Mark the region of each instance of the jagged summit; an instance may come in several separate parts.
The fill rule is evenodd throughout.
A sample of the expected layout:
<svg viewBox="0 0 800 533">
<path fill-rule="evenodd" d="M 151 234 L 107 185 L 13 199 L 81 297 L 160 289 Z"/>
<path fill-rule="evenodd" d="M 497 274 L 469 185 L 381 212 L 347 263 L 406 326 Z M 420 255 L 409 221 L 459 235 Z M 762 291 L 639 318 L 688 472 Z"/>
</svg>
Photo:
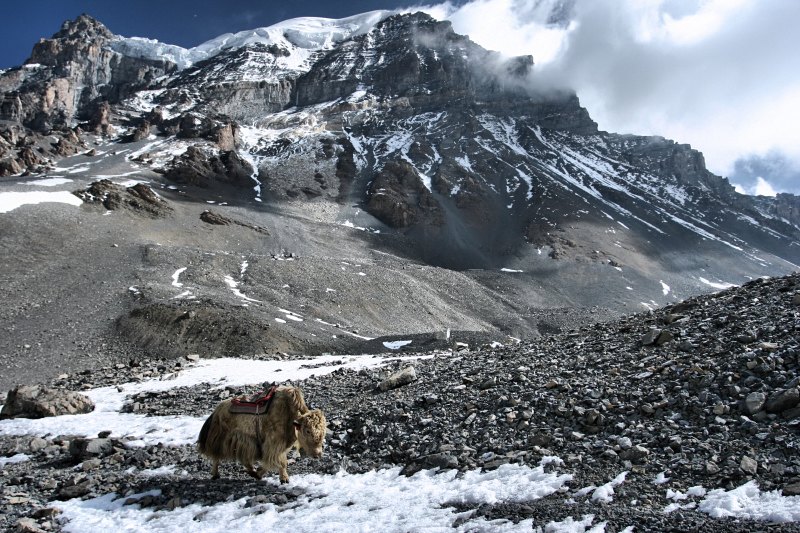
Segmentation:
<svg viewBox="0 0 800 533">
<path fill-rule="evenodd" d="M 112 38 L 114 35 L 104 24 L 88 14 L 84 13 L 72 21 L 68 20 L 63 23 L 59 31 L 53 35 L 52 39 L 76 39 L 91 40 L 98 37 L 102 37 L 108 39 Z"/>
</svg>

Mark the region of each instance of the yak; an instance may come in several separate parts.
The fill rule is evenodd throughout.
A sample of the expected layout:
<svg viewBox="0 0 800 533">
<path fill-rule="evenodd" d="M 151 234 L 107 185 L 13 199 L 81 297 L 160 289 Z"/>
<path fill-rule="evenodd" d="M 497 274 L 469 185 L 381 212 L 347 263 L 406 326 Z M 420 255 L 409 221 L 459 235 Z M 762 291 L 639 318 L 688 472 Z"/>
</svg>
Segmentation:
<svg viewBox="0 0 800 533">
<path fill-rule="evenodd" d="M 221 460 L 235 460 L 242 464 L 249 475 L 260 480 L 266 472 L 278 470 L 280 483 L 288 483 L 287 453 L 295 444 L 310 457 L 318 458 L 322 457 L 324 440 L 326 433 L 326 418 L 320 409 L 310 410 L 306 404 L 301 389 L 290 386 L 275 387 L 267 412 L 262 414 L 244 414 L 232 412 L 233 399 L 228 399 L 220 403 L 204 423 L 197 441 L 199 453 L 212 461 L 211 479 L 219 478 L 218 466 Z"/>
</svg>

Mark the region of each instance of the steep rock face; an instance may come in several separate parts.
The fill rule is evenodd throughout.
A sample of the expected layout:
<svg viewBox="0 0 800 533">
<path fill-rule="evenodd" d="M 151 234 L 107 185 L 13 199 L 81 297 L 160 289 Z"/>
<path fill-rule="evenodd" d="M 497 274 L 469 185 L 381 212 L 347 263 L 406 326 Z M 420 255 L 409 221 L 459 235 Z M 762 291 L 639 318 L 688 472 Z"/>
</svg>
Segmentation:
<svg viewBox="0 0 800 533">
<path fill-rule="evenodd" d="M 774 211 L 775 215 L 787 221 L 794 226 L 800 226 L 800 197 L 786 193 L 780 193 L 776 195 L 774 203 Z"/>
<path fill-rule="evenodd" d="M 22 68 L 9 71 L 0 77 L 0 92 L 4 93 L 0 118 L 18 121 L 35 130 L 46 131 L 55 126 L 68 125 L 72 120 L 85 118 L 91 104 L 99 99 L 115 102 L 143 87 L 156 78 L 173 71 L 176 67 L 167 61 L 156 61 L 124 56 L 110 49 L 109 44 L 115 37 L 105 26 L 87 15 L 82 15 L 73 21 L 65 22 L 61 29 L 49 39 L 42 39 L 34 46 L 31 56 Z"/>
<path fill-rule="evenodd" d="M 367 194 L 366 210 L 393 228 L 404 228 L 424 221 L 430 224 L 437 225 L 442 225 L 441 209 L 426 187 L 421 183 L 420 178 L 413 166 L 404 161 L 393 161 L 387 163 L 378 173 Z"/>
<path fill-rule="evenodd" d="M 277 59 L 285 57 L 289 54 L 287 50 L 276 45 L 267 45 L 256 43 L 240 48 L 226 50 L 213 57 L 198 63 L 180 72 L 169 84 L 165 98 L 179 94 L 184 89 L 196 94 L 197 109 L 206 113 L 225 115 L 235 120 L 245 120 L 282 110 L 290 104 L 294 88 L 295 72 L 281 70 L 276 64 Z"/>
<path fill-rule="evenodd" d="M 546 127 L 567 128 L 585 133 L 596 132 L 596 126 L 573 94 L 538 98 L 530 94 L 528 80 L 534 61 L 529 55 L 505 60 L 499 54 L 485 50 L 465 37 L 454 33 L 450 23 L 437 21 L 424 13 L 390 16 L 378 24 L 373 31 L 344 42 L 316 62 L 311 70 L 297 80 L 296 105 L 303 106 L 345 98 L 359 91 L 366 91 L 379 98 L 402 98 L 418 112 L 459 105 L 469 105 L 479 100 L 483 106 L 508 110 L 525 109 L 529 112 L 533 109 L 546 123 Z M 555 114 L 559 120 L 547 120 Z"/>
</svg>

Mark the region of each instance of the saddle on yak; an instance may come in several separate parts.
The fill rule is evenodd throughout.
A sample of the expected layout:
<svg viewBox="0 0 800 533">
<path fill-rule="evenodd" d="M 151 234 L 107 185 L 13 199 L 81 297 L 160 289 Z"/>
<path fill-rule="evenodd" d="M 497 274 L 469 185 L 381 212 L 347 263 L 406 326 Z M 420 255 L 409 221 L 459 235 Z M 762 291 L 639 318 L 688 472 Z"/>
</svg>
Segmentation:
<svg viewBox="0 0 800 533">
<path fill-rule="evenodd" d="M 259 392 L 248 399 L 244 398 L 235 398 L 231 400 L 231 404 L 229 412 L 233 414 L 248 414 L 259 415 L 266 414 L 273 398 L 274 394 L 278 387 L 277 385 L 272 385 L 268 390 Z"/>
</svg>

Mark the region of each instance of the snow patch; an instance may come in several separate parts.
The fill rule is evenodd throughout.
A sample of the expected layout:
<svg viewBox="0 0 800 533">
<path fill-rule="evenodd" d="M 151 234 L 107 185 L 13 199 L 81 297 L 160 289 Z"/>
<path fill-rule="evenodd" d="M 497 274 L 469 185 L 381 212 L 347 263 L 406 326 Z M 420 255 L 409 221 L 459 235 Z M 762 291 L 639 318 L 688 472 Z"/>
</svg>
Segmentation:
<svg viewBox="0 0 800 533">
<path fill-rule="evenodd" d="M 703 277 L 698 277 L 699 281 L 704 284 L 716 289 L 722 290 L 733 287 L 736 285 L 725 282 L 713 282 Z"/>
<path fill-rule="evenodd" d="M 32 191 L 30 192 L 4 192 L 0 193 L 0 213 L 6 213 L 14 210 L 24 205 L 29 205 L 45 203 L 66 203 L 75 206 L 79 206 L 83 203 L 81 199 L 67 191 L 45 192 L 47 191 Z"/>
<path fill-rule="evenodd" d="M 177 287 L 183 287 L 183 283 L 179 282 L 179 278 L 182 273 L 187 270 L 187 267 L 182 267 L 175 271 L 172 276 L 172 286 Z"/>
<path fill-rule="evenodd" d="M 403 347 L 412 343 L 412 340 L 398 340 L 396 341 L 385 341 L 381 344 L 387 348 L 393 350 L 397 350 Z"/>
<path fill-rule="evenodd" d="M 0 457 L 0 468 L 8 464 L 14 464 L 24 462 L 30 460 L 30 456 L 22 453 L 18 453 L 14 455 L 9 457 Z"/>
<path fill-rule="evenodd" d="M 668 295 L 671 289 L 669 285 L 667 284 L 662 280 L 659 281 L 660 285 L 661 283 L 662 291 L 664 296 Z"/>
<path fill-rule="evenodd" d="M 536 500 L 557 492 L 573 477 L 569 474 L 546 473 L 543 466 L 504 465 L 491 472 L 469 471 L 460 476 L 454 469 L 444 472 L 424 470 L 409 477 L 402 475 L 399 467 L 351 475 L 343 471 L 333 475 L 306 474 L 292 476 L 292 484 L 302 495 L 288 504 L 278 505 L 267 503 L 246 508 L 247 497 L 211 506 L 193 504 L 165 512 L 133 505 L 124 506 L 126 498 L 111 494 L 88 500 L 75 499 L 53 504 L 62 510 L 66 531 L 106 533 L 110 531 L 139 531 L 144 532 L 190 530 L 225 533 L 232 531 L 288 531 L 318 533 L 322 523 L 325 531 L 370 531 L 377 529 L 388 532 L 425 531 L 470 531 L 529 532 L 534 528 L 531 519 L 515 523 L 504 520 L 488 521 L 481 517 L 472 517 L 472 512 L 458 512 L 453 506 L 457 504 L 475 506 Z M 464 522 L 456 528 L 451 525 L 460 517 Z"/>
<path fill-rule="evenodd" d="M 624 471 L 612 480 L 605 484 L 596 488 L 593 493 L 591 499 L 596 502 L 608 503 L 613 501 L 614 488 L 620 485 L 624 482 L 628 472 Z"/>
<path fill-rule="evenodd" d="M 779 490 L 767 492 L 762 492 L 755 481 L 750 481 L 739 487 L 728 491 L 721 489 L 711 490 L 705 499 L 699 505 L 699 510 L 715 518 L 732 518 L 783 523 L 800 521 L 800 496 L 783 496 Z"/>
<path fill-rule="evenodd" d="M 61 177 L 52 177 L 26 182 L 22 182 L 18 183 L 19 185 L 34 186 L 51 187 L 73 182 L 73 180 Z"/>
</svg>

